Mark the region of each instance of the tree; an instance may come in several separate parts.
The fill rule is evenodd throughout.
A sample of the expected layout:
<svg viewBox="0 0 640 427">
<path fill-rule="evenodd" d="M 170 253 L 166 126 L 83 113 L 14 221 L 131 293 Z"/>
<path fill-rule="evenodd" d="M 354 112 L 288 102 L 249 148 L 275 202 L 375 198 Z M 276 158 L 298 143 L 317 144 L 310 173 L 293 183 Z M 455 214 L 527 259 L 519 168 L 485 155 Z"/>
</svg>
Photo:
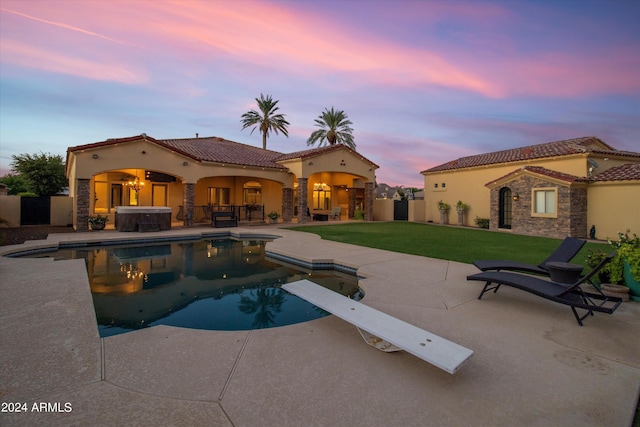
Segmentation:
<svg viewBox="0 0 640 427">
<path fill-rule="evenodd" d="M 260 111 L 251 110 L 241 116 L 242 130 L 248 127 L 254 126 L 251 132 L 251 135 L 256 128 L 259 128 L 262 135 L 263 147 L 266 151 L 266 142 L 270 131 L 274 131 L 277 135 L 279 131 L 288 137 L 288 132 L 287 127 L 290 123 L 285 119 L 285 115 L 280 113 L 275 114 L 279 109 L 277 105 L 279 101 L 273 101 L 271 95 L 264 96 L 262 93 L 259 98 L 255 99 L 258 105 Z"/>
<path fill-rule="evenodd" d="M 65 165 L 62 156 L 42 153 L 33 155 L 27 154 L 13 155 L 12 160 L 11 167 L 13 171 L 18 173 L 27 181 L 29 190 L 41 196 L 50 196 L 58 194 L 68 186 L 68 182 L 65 175 Z"/>
<path fill-rule="evenodd" d="M 315 126 L 322 128 L 313 132 L 307 141 L 307 145 L 313 145 L 317 143 L 319 148 L 327 143 L 330 145 L 339 144 L 343 144 L 355 150 L 356 146 L 354 142 L 352 133 L 353 129 L 349 126 L 353 125 L 343 110 L 335 111 L 332 106 L 331 110 L 325 108 L 325 111 L 315 119 Z"/>
<path fill-rule="evenodd" d="M 8 174 L 0 178 L 0 182 L 4 184 L 9 188 L 8 195 L 15 195 L 26 192 L 29 190 L 28 182 L 20 175 Z"/>
</svg>

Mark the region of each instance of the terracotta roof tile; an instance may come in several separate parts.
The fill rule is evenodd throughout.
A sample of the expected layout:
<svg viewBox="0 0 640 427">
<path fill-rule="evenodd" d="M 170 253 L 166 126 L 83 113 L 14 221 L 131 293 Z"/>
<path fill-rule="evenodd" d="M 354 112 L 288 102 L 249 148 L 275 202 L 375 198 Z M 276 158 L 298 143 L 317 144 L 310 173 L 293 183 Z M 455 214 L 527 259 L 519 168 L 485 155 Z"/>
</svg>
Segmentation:
<svg viewBox="0 0 640 427">
<path fill-rule="evenodd" d="M 640 163 L 638 164 L 626 164 L 611 168 L 603 172 L 597 174 L 591 177 L 591 181 L 595 182 L 610 181 L 636 180 L 640 180 Z"/>
<path fill-rule="evenodd" d="M 516 169 L 509 173 L 497 179 L 494 179 L 490 182 L 484 185 L 491 185 L 497 181 L 501 181 L 508 177 L 513 176 L 520 174 L 524 171 L 526 171 L 551 178 L 560 180 L 565 181 L 569 183 L 580 181 L 587 181 L 587 178 L 564 173 L 542 167 L 536 166 L 526 166 L 521 168 Z"/>
<path fill-rule="evenodd" d="M 281 169 L 287 169 L 274 161 L 283 154 L 281 153 L 247 145 L 217 137 L 205 137 L 201 138 L 171 139 L 158 141 L 163 145 L 180 151 L 200 161 L 223 163 L 224 164 L 232 164 Z"/>
<path fill-rule="evenodd" d="M 66 151 L 73 152 L 136 141 L 143 139 L 184 155 L 198 161 L 211 162 L 278 169 L 286 170 L 288 168 L 277 162 L 287 160 L 308 158 L 336 150 L 345 149 L 349 150 L 368 162 L 377 169 L 378 166 L 348 147 L 341 144 L 309 149 L 286 154 L 236 142 L 217 137 L 207 137 L 161 140 L 150 137 L 144 134 L 134 136 L 107 140 L 89 144 L 71 147 Z"/>
<path fill-rule="evenodd" d="M 345 145 L 341 144 L 336 144 L 328 146 L 310 149 L 284 154 L 276 160 L 281 161 L 296 159 L 305 159 L 326 153 L 342 149 L 345 149 L 353 153 L 369 163 L 376 168 L 380 167 L 364 157 L 355 151 Z"/>
<path fill-rule="evenodd" d="M 616 150 L 599 139 L 595 137 L 583 137 L 546 143 L 541 144 L 464 157 L 445 163 L 423 171 L 420 173 L 425 173 L 458 169 L 502 163 L 512 162 L 543 158 L 562 156 L 583 152 L 587 152 L 609 154 L 616 154 L 635 157 L 640 157 L 640 153 L 636 153 Z"/>
</svg>

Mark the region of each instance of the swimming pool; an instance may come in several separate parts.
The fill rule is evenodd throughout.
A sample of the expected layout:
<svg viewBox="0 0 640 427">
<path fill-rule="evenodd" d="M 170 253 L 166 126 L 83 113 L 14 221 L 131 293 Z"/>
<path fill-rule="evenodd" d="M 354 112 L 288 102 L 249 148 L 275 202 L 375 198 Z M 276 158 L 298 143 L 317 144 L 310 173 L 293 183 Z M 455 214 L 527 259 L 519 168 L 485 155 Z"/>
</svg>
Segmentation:
<svg viewBox="0 0 640 427">
<path fill-rule="evenodd" d="M 74 247 L 30 256 L 85 260 L 100 336 L 105 337 L 161 324 L 189 328 L 215 330 L 243 330 L 269 328 L 308 321 L 328 315 L 325 311 L 281 289 L 282 284 L 305 278 L 349 297 L 360 298 L 357 275 L 330 269 L 308 269 L 266 256 L 264 240 L 238 240 L 226 238 L 215 239 L 172 241 L 149 244 L 125 244 L 104 246 Z"/>
</svg>

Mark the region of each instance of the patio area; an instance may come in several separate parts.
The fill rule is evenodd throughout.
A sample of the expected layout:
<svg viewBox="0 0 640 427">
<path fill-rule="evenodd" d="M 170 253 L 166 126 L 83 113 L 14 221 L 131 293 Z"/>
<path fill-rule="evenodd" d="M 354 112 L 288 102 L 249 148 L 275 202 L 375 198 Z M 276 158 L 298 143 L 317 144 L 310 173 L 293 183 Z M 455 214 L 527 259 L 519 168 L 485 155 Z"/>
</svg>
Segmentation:
<svg viewBox="0 0 640 427">
<path fill-rule="evenodd" d="M 623 303 L 613 315 L 597 313 L 578 326 L 569 308 L 508 287 L 477 301 L 483 283 L 466 281 L 466 276 L 478 271 L 473 265 L 421 257 L 321 240 L 315 235 L 266 226 L 225 230 L 241 237 L 273 235 L 281 237 L 267 244 L 268 252 L 312 262 L 334 262 L 357 268 L 366 297 L 361 302 L 475 351 L 473 356 L 453 376 L 405 352 L 383 353 L 367 345 L 353 326 L 333 316 L 295 325 L 251 331 L 206 331 L 160 326 L 100 339 L 84 264 L 81 260 L 67 261 L 0 257 L 0 356 L 0 426 L 50 425 L 339 426 L 450 426 L 454 425 L 531 426 L 569 425 L 629 426 L 635 414 L 640 387 L 640 303 Z M 20 247 L 56 246 L 59 241 L 71 241 L 190 236 L 213 231 L 209 228 L 179 228 L 153 233 L 120 233 L 109 229 L 98 233 L 51 234 L 46 241 L 28 241 Z M 10 403 L 26 408 L 26 412 L 8 413 Z M 0 247 L 0 255 L 10 252 L 15 246 Z"/>
</svg>

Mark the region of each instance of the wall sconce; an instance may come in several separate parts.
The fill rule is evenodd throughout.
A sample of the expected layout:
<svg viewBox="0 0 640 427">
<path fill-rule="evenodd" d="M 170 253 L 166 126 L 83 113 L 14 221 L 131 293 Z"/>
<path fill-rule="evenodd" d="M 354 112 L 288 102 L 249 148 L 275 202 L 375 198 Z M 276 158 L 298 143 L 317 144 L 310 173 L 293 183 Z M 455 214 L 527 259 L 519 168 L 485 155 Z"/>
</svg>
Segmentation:
<svg viewBox="0 0 640 427">
<path fill-rule="evenodd" d="M 513 196 L 513 201 L 519 201 L 519 194 L 517 193 L 516 192 Z"/>
<path fill-rule="evenodd" d="M 186 161 L 185 161 L 181 164 L 184 166 L 188 166 L 188 162 Z"/>
<path fill-rule="evenodd" d="M 99 155 L 97 154 L 93 154 L 92 157 L 94 159 L 98 159 L 99 157 Z"/>
</svg>

